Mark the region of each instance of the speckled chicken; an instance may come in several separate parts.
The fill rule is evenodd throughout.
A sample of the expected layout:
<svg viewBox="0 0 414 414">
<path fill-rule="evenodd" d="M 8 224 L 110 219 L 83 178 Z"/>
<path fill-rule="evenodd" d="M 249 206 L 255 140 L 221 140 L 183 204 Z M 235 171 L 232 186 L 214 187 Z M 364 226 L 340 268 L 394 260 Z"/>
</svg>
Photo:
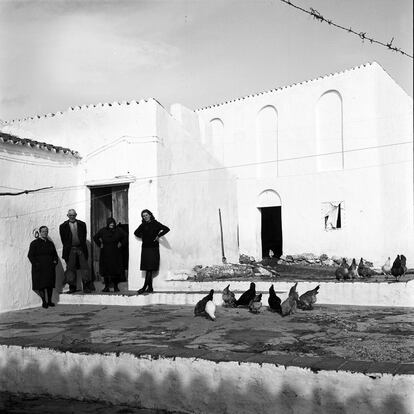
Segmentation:
<svg viewBox="0 0 414 414">
<path fill-rule="evenodd" d="M 250 302 L 248 306 L 250 312 L 255 313 L 257 313 L 256 314 L 260 312 L 260 308 L 262 307 L 262 301 L 261 303 L 262 295 L 261 293 L 256 295 L 255 296 Z"/>
<path fill-rule="evenodd" d="M 340 267 L 336 269 L 335 274 L 337 280 L 346 280 L 350 278 L 349 273 L 349 266 L 345 258 L 343 258 Z"/>
<path fill-rule="evenodd" d="M 290 289 L 288 298 L 284 301 L 282 302 L 281 306 L 282 312 L 282 316 L 286 316 L 295 313 L 297 309 L 297 302 L 299 299 L 298 294 L 296 290 L 297 286 L 297 281 L 294 286 Z"/>
<path fill-rule="evenodd" d="M 250 288 L 240 296 L 238 300 L 236 302 L 236 306 L 248 306 L 251 300 L 256 296 L 255 283 L 253 282 L 250 283 Z"/>
<path fill-rule="evenodd" d="M 273 284 L 272 284 L 269 289 L 269 296 L 268 301 L 269 309 L 275 312 L 281 313 L 282 309 L 281 308 L 281 299 L 276 295 Z"/>
<path fill-rule="evenodd" d="M 317 300 L 316 296 L 320 287 L 320 285 L 319 285 L 313 289 L 306 292 L 300 296 L 297 305 L 300 309 L 307 310 L 312 310 L 313 308 L 313 304 L 316 303 L 316 299 Z"/>
<path fill-rule="evenodd" d="M 236 305 L 236 300 L 234 292 L 230 291 L 229 286 L 230 288 L 230 284 L 223 290 L 222 294 L 223 306 L 228 307 L 235 307 Z"/>
<path fill-rule="evenodd" d="M 361 277 L 366 278 L 368 278 L 372 276 L 373 272 L 369 267 L 364 264 L 364 261 L 362 257 L 361 258 L 358 267 L 358 273 Z"/>
<path fill-rule="evenodd" d="M 354 257 L 352 261 L 352 262 L 349 268 L 349 275 L 351 279 L 355 279 L 360 277 L 358 271 L 358 267 L 356 263 L 356 259 Z"/>
<path fill-rule="evenodd" d="M 207 302 L 212 301 L 213 301 L 214 290 L 212 289 L 211 289 L 208 295 L 201 299 L 196 305 L 194 309 L 194 315 L 197 316 L 207 316 L 206 313 L 206 306 Z"/>
<path fill-rule="evenodd" d="M 391 269 L 391 274 L 398 280 L 403 276 L 404 276 L 407 270 L 406 261 L 406 257 L 403 255 L 398 255 L 394 261 L 393 265 Z"/>
</svg>

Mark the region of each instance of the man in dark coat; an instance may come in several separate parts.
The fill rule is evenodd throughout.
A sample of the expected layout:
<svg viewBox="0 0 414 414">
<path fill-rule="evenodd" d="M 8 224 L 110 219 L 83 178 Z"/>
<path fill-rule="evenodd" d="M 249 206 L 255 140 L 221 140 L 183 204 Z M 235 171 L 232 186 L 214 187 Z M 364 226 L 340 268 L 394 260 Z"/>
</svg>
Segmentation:
<svg viewBox="0 0 414 414">
<path fill-rule="evenodd" d="M 90 293 L 94 288 L 88 262 L 88 251 L 86 243 L 87 230 L 86 225 L 83 221 L 76 219 L 77 214 L 74 209 L 70 209 L 67 214 L 68 220 L 61 224 L 59 228 L 60 235 L 63 246 L 62 256 L 66 263 L 65 279 L 64 282 L 69 284 L 69 293 L 72 293 L 76 291 L 77 279 L 77 270 L 80 270 L 82 275 L 83 289 L 84 293 Z"/>
</svg>

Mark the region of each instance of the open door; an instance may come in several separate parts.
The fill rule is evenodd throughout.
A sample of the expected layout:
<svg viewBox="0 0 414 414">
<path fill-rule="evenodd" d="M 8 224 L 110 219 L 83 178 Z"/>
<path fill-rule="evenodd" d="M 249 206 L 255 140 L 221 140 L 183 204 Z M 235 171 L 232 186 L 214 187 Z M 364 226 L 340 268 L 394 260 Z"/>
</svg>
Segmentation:
<svg viewBox="0 0 414 414">
<path fill-rule="evenodd" d="M 270 251 L 271 249 L 273 251 L 274 257 L 279 258 L 283 253 L 282 227 L 281 214 L 281 206 L 276 207 L 264 207 L 260 208 L 261 214 L 261 230 L 262 252 L 262 258 L 269 257 Z"/>
<path fill-rule="evenodd" d="M 91 238 L 100 229 L 106 226 L 106 221 L 108 217 L 113 217 L 118 225 L 128 234 L 129 230 L 128 221 L 128 194 L 129 184 L 125 185 L 90 187 L 91 195 Z M 100 250 L 92 241 L 92 264 L 96 280 L 100 280 L 99 271 L 99 254 Z M 125 280 L 127 279 L 128 259 L 128 246 L 123 247 L 123 259 L 125 275 Z"/>
</svg>

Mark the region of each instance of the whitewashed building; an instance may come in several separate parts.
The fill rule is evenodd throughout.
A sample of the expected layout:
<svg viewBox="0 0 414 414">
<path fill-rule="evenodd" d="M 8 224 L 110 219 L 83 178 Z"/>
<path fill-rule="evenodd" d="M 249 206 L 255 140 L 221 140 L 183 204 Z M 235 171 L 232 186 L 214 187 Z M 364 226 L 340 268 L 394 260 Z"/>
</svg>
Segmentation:
<svg viewBox="0 0 414 414">
<path fill-rule="evenodd" d="M 24 189 L 53 188 L 18 196 L 4 196 L 0 198 L 1 281 L 6 288 L 0 291 L 0 311 L 32 306 L 38 300 L 31 291 L 30 268 L 26 255 L 35 228 L 43 224 L 49 225 L 51 238 L 60 250 L 58 225 L 65 220 L 68 208 L 76 208 L 79 218 L 88 224 L 89 236 L 102 227 L 109 216 L 129 226 L 129 289 L 137 289 L 143 281 L 139 270 L 140 242 L 132 234 L 140 222 L 140 210 L 148 208 L 172 230 L 161 243 L 161 269 L 154 283 L 156 288 L 163 285 L 170 273 L 196 265 L 221 263 L 222 255 L 218 209 L 222 214 L 225 257 L 234 263 L 240 252 L 260 258 L 272 250 L 276 254 L 312 253 L 367 258 L 380 265 L 388 256 L 404 253 L 410 266 L 414 265 L 413 152 L 412 100 L 376 62 L 290 86 L 280 88 L 193 111 L 175 103 L 168 112 L 155 100 L 81 106 L 62 112 L 0 123 L 0 168 L 2 191 L 17 191 Z M 92 248 L 92 260 L 97 270 L 98 251 Z"/>
<path fill-rule="evenodd" d="M 413 189 L 413 109 L 412 100 L 378 63 L 372 63 L 300 83 L 248 96 L 197 110 L 204 124 L 204 143 L 217 158 L 237 175 L 240 252 L 257 257 L 268 254 L 270 249 L 287 254 L 313 253 L 370 259 L 377 265 L 383 264 L 389 255 L 393 260 L 400 252 L 407 256 L 409 263 L 414 264 Z"/>
<path fill-rule="evenodd" d="M 171 232 L 160 240 L 161 262 L 159 275 L 154 280 L 155 290 L 163 284 L 171 272 L 192 267 L 197 264 L 220 263 L 222 255 L 219 209 L 221 213 L 225 256 L 231 262 L 238 261 L 237 230 L 237 207 L 235 177 L 218 163 L 202 146 L 197 115 L 179 105 L 174 105 L 169 113 L 154 99 L 139 102 L 104 104 L 73 108 L 65 112 L 4 123 L 0 137 L 0 163 L 1 185 L 9 192 L 16 192 L 20 189 L 54 188 L 17 196 L 4 196 L 0 198 L 1 248 L 1 277 L 4 288 L 0 293 L 0 311 L 31 306 L 39 301 L 31 289 L 30 263 L 27 259 L 27 251 L 35 229 L 44 224 L 50 228 L 49 235 L 60 251 L 59 224 L 66 220 L 68 208 L 76 208 L 79 218 L 88 224 L 88 237 L 106 224 L 106 218 L 111 216 L 129 227 L 129 288 L 133 290 L 141 287 L 143 274 L 140 270 L 140 241 L 132 234 L 141 222 L 140 212 L 146 208 L 150 209 L 157 219 L 171 228 Z M 91 244 L 94 271 L 98 270 L 99 251 Z M 60 145 L 71 149 L 60 150 Z"/>
</svg>

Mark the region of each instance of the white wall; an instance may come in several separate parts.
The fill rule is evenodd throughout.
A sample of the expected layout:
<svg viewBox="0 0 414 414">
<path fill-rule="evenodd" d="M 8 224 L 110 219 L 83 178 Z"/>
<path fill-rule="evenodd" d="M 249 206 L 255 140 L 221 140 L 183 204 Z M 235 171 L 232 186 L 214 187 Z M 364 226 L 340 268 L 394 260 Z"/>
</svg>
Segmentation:
<svg viewBox="0 0 414 414">
<path fill-rule="evenodd" d="M 83 202 L 82 197 L 84 193 L 80 190 L 79 169 L 78 160 L 71 155 L 58 154 L 43 150 L 30 148 L 11 144 L 0 144 L 0 173 L 2 186 L 25 190 L 53 186 L 53 189 L 16 196 L 4 196 L 0 198 L 0 281 L 2 288 L 0 292 L 0 312 L 19 309 L 39 305 L 41 299 L 32 291 L 31 272 L 31 266 L 27 256 L 30 242 L 34 239 L 33 230 L 42 225 L 47 225 L 49 229 L 49 236 L 58 250 L 61 257 L 61 244 L 59 234 L 59 224 L 67 219 L 66 214 L 69 208 L 78 208 Z M 63 268 L 61 262 L 58 267 L 58 288 L 61 281 Z M 18 190 L 7 190 L 1 187 L 1 191 L 18 192 Z M 72 188 L 61 189 L 68 186 Z M 81 214 L 79 218 L 83 219 Z"/>
<path fill-rule="evenodd" d="M 180 105 L 174 105 L 172 109 L 173 117 L 160 106 L 157 109 L 157 117 L 158 133 L 161 138 L 158 148 L 158 171 L 160 175 L 158 182 L 158 207 L 156 212 L 159 220 L 171 228 L 171 232 L 165 237 L 166 243 L 161 245 L 161 274 L 165 269 L 172 270 L 190 268 L 198 264 L 214 264 L 221 263 L 222 258 L 218 209 L 221 208 L 225 256 L 230 261 L 238 261 L 237 234 L 237 207 L 235 178 L 207 153 L 201 144 L 199 122 L 197 115 Z"/>
<path fill-rule="evenodd" d="M 240 252 L 260 258 L 260 214 L 257 208 L 257 197 L 263 190 L 273 189 L 280 195 L 282 202 L 283 245 L 285 255 L 309 252 L 361 257 L 371 260 L 377 265 L 382 264 L 388 256 L 404 253 L 410 266 L 414 265 L 412 101 L 378 64 L 374 63 L 337 74 L 245 98 L 197 111 L 206 126 L 211 119 L 220 118 L 224 124 L 225 162 L 238 176 L 238 199 L 240 230 Z M 336 91 L 342 99 L 343 122 L 344 170 L 318 171 L 322 157 L 318 157 L 317 108 L 321 96 L 328 91 Z M 235 165 L 255 163 L 258 144 L 258 115 L 262 108 L 271 105 L 278 111 L 278 171 L 260 179 L 257 173 L 260 169 L 253 165 L 231 168 Z M 324 231 L 321 203 L 331 201 L 345 201 L 344 224 L 342 230 L 328 232 Z"/>
</svg>

